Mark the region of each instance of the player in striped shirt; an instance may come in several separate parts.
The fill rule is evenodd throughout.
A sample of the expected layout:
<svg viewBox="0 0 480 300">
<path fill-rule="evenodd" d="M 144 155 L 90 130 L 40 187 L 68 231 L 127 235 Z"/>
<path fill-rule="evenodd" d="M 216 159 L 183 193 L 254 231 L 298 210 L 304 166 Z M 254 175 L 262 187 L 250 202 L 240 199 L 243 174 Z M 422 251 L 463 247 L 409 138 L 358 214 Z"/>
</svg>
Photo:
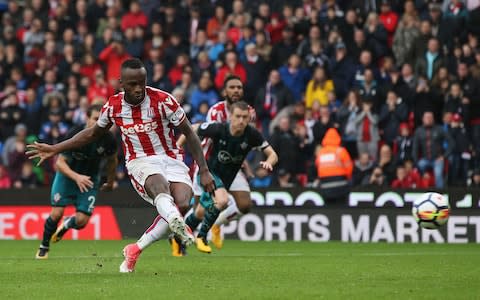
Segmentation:
<svg viewBox="0 0 480 300">
<path fill-rule="evenodd" d="M 30 150 L 26 152 L 31 158 L 40 157 L 40 163 L 58 153 L 80 147 L 98 139 L 108 132 L 111 126 L 115 125 L 120 129 L 127 170 L 134 188 L 140 196 L 156 207 L 159 215 L 137 243 L 127 245 L 123 250 L 125 258 L 120 267 L 120 272 L 133 272 L 137 260 L 144 249 L 169 229 L 186 244 L 191 244 L 194 239 L 190 229 L 186 226 L 182 216 L 188 209 L 192 192 L 190 179 L 187 166 L 183 162 L 182 151 L 177 148 L 174 127 L 178 128 L 186 137 L 188 146 L 193 157 L 199 166 L 202 186 L 209 192 L 214 192 L 215 185 L 203 155 L 198 136 L 194 133 L 185 113 L 173 96 L 163 91 L 146 86 L 146 69 L 139 59 L 128 59 L 121 65 L 121 82 L 124 92 L 111 96 L 105 105 L 95 126 L 83 130 L 71 138 L 55 145 L 37 143 L 28 146 Z"/>
</svg>

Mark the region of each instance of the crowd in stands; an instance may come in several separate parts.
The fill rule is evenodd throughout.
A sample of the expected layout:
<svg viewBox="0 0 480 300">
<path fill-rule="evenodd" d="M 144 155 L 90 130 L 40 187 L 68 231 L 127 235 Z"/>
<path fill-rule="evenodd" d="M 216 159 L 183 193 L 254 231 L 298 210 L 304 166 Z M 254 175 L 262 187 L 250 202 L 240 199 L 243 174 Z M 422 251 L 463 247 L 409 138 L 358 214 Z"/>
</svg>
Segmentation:
<svg viewBox="0 0 480 300">
<path fill-rule="evenodd" d="M 404 188 L 417 188 L 480 185 L 480 0 L 350 0 L 244 0 L 183 0 L 171 1 L 149 0 L 132 1 L 108 0 L 42 0 L 10 1 L 0 0 L 1 27 L 0 42 L 0 188 L 20 188 L 46 186 L 51 182 L 54 168 L 51 162 L 38 167 L 25 157 L 25 145 L 38 140 L 49 143 L 61 141 L 71 127 L 84 125 L 88 106 L 93 103 L 103 103 L 119 89 L 120 64 L 128 57 L 139 57 L 144 61 L 148 74 L 148 85 L 171 92 L 182 105 L 193 123 L 205 121 L 208 108 L 222 99 L 222 82 L 230 73 L 239 76 L 245 86 L 245 99 L 256 111 L 255 124 L 268 139 L 279 155 L 279 163 L 272 175 L 256 167 L 249 171 L 253 187 L 279 186 L 284 187 L 313 185 L 319 179 L 321 159 L 317 160 L 326 131 L 334 127 L 342 141 L 334 147 L 344 147 L 341 158 L 351 162 L 347 172 L 349 184 Z M 129 184 L 121 165 L 118 170 L 118 184 Z M 249 159 L 253 167 L 260 158 L 253 154 Z"/>
</svg>

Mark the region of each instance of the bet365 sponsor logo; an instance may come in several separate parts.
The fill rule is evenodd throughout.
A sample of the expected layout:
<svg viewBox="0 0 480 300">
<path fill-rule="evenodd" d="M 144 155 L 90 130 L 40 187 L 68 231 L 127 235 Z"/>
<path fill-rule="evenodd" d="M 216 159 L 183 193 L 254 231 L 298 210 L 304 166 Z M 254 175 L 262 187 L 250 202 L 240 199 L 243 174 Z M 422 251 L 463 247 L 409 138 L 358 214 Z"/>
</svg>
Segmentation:
<svg viewBox="0 0 480 300">
<path fill-rule="evenodd" d="M 157 129 L 159 124 L 155 121 L 147 123 L 126 125 L 121 126 L 121 130 L 123 134 L 128 135 L 128 134 L 143 133 L 148 133 Z"/>
</svg>

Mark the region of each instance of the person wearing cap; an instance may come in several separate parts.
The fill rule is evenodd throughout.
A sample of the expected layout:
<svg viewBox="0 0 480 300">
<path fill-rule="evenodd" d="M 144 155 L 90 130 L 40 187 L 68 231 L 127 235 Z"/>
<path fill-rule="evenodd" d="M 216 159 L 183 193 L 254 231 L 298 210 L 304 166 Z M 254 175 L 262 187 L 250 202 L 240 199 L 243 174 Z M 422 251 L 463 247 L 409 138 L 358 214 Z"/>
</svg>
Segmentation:
<svg viewBox="0 0 480 300">
<path fill-rule="evenodd" d="M 452 153 L 448 158 L 449 160 L 449 167 L 448 178 L 450 184 L 465 186 L 467 179 L 467 174 L 469 169 L 471 158 L 471 144 L 466 129 L 463 125 L 462 117 L 459 113 L 453 114 L 448 132 L 454 141 Z"/>
<path fill-rule="evenodd" d="M 353 82 L 354 64 L 351 58 L 347 54 L 347 50 L 345 44 L 342 42 L 340 42 L 335 45 L 335 51 L 334 58 L 331 63 L 331 69 L 332 79 L 334 83 L 335 88 L 335 92 L 338 98 L 342 99 L 346 96 L 348 91 L 350 87 L 351 82 Z"/>
</svg>

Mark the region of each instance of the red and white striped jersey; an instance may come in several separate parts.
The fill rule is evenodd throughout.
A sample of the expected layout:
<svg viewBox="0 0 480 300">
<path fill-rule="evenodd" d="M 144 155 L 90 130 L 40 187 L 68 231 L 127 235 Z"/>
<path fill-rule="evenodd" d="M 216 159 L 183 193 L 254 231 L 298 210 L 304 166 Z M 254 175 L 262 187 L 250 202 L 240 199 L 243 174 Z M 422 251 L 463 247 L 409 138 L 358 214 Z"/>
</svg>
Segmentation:
<svg viewBox="0 0 480 300">
<path fill-rule="evenodd" d="M 114 124 L 121 130 L 122 144 L 126 162 L 141 157 L 165 154 L 175 159 L 183 161 L 183 151 L 177 147 L 174 131 L 174 127 L 180 125 L 186 117 L 185 112 L 173 96 L 167 92 L 147 86 L 145 99 L 139 105 L 132 105 L 127 103 L 124 99 L 124 92 L 111 96 L 102 109 L 97 125 L 103 128 Z"/>
</svg>

